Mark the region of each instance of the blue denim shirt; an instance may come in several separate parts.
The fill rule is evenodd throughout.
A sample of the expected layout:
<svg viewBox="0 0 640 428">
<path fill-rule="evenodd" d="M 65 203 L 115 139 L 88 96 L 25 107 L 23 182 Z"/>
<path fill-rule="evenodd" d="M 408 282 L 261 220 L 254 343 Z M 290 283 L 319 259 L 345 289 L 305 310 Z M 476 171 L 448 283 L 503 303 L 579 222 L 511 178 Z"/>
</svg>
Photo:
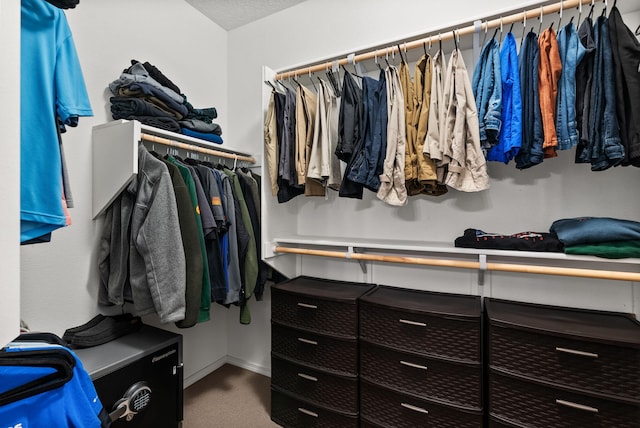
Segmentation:
<svg viewBox="0 0 640 428">
<path fill-rule="evenodd" d="M 558 92 L 556 108 L 556 130 L 559 150 L 567 150 L 577 145 L 578 139 L 576 116 L 576 69 L 586 52 L 585 48 L 580 41 L 577 31 L 573 23 L 571 22 L 558 32 L 557 38 L 559 51 L 562 64 L 562 73 L 558 85 Z"/>
<path fill-rule="evenodd" d="M 499 46 L 497 41 L 493 38 L 485 44 L 482 50 L 473 74 L 472 89 L 478 112 L 481 145 L 484 151 L 485 151 L 498 143 L 501 126 L 502 92 L 499 51 Z"/>
<path fill-rule="evenodd" d="M 501 117 L 502 127 L 499 136 L 499 143 L 491 148 L 487 154 L 487 160 L 503 162 L 506 164 L 517 155 L 521 146 L 522 134 L 522 103 L 517 50 L 515 38 L 513 33 L 509 32 L 505 38 L 500 56 L 500 61 L 502 92 L 503 101 Z"/>
<path fill-rule="evenodd" d="M 386 80 L 384 71 L 381 71 L 379 81 L 369 77 L 363 77 L 363 87 L 364 119 L 362 125 L 364 143 L 361 150 L 357 152 L 348 172 L 348 178 L 354 182 L 362 185 L 373 192 L 378 192 L 380 185 L 380 176 L 383 171 L 384 160 L 386 153 L 388 112 L 387 107 Z"/>
<path fill-rule="evenodd" d="M 538 85 L 538 70 L 539 52 L 538 35 L 531 31 L 525 37 L 519 55 L 520 76 L 523 116 L 523 120 L 522 141 L 520 150 L 515 159 L 517 169 L 525 169 L 541 163 L 544 158 L 544 153 L 542 148 L 543 142 L 543 133 L 539 100 Z"/>
<path fill-rule="evenodd" d="M 590 140 L 585 154 L 590 156 L 592 171 L 601 171 L 620 164 L 624 158 L 624 149 L 619 136 L 619 128 L 616 111 L 615 88 L 612 53 L 607 22 L 608 18 L 601 16 L 596 21 L 594 32 L 596 48 L 595 52 L 594 69 L 591 96 L 591 107 L 589 121 L 590 126 L 589 133 Z"/>
</svg>

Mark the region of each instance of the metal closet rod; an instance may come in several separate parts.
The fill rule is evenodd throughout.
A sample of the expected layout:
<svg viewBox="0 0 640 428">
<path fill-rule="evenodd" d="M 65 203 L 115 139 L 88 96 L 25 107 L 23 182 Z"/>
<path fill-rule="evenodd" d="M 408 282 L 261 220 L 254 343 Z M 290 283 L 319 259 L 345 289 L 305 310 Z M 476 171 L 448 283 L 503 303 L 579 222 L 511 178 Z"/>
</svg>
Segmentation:
<svg viewBox="0 0 640 428">
<path fill-rule="evenodd" d="M 307 249 L 277 246 L 273 249 L 277 253 L 284 253 L 346 259 L 352 259 L 360 261 L 370 261 L 443 267 L 448 267 L 492 271 L 496 271 L 563 276 L 624 281 L 640 282 L 640 273 L 574 268 L 568 268 L 502 263 L 487 263 L 484 267 L 478 262 L 470 262 L 454 260 L 398 256 L 378 255 L 349 252 Z"/>
<path fill-rule="evenodd" d="M 210 149 L 177 141 L 149 134 L 141 133 L 141 139 L 147 141 L 191 151 L 210 155 L 218 157 L 225 158 L 252 163 L 252 164 L 256 162 L 254 157 L 242 155 Z"/>
<path fill-rule="evenodd" d="M 408 42 L 401 41 L 391 44 L 385 48 L 381 48 L 356 55 L 353 58 L 354 62 L 360 62 L 384 56 L 388 53 L 393 54 L 400 52 L 399 45 L 404 50 L 409 50 L 419 48 L 423 48 L 426 44 L 430 44 L 454 38 L 453 32 L 458 37 L 473 34 L 476 30 L 475 25 L 459 28 L 460 29 L 446 30 L 441 33 L 434 34 L 428 37 Z M 565 0 L 557 3 L 539 7 L 530 10 L 501 17 L 481 23 L 480 30 L 486 31 L 490 28 L 498 28 L 506 24 L 521 22 L 527 19 L 538 18 L 543 15 L 559 12 L 563 10 L 587 4 L 592 4 L 592 0 Z M 285 71 L 276 74 L 275 80 L 280 80 L 300 76 L 331 69 L 335 61 L 328 61 L 318 64 Z M 338 65 L 344 65 L 349 64 L 349 58 L 337 59 Z M 608 0 L 604 0 L 605 6 Z"/>
</svg>

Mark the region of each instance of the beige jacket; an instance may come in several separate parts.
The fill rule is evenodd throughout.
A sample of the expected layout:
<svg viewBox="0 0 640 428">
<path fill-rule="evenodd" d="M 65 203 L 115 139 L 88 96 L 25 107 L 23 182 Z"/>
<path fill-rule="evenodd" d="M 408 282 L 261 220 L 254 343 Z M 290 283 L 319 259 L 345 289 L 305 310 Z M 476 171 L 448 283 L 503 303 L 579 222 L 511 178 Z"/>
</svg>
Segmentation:
<svg viewBox="0 0 640 428">
<path fill-rule="evenodd" d="M 295 155 L 297 178 L 297 184 L 306 186 L 304 192 L 305 196 L 325 196 L 325 190 L 323 186 L 315 180 L 307 179 L 307 168 L 311 154 L 315 126 L 315 122 L 317 98 L 311 91 L 302 85 L 298 85 L 296 92 L 296 128 L 295 137 L 296 146 Z"/>
<path fill-rule="evenodd" d="M 387 114 L 388 112 L 386 154 L 383 166 L 383 172 L 380 176 L 381 185 L 377 193 L 377 197 L 388 204 L 396 206 L 404 206 L 407 202 L 407 191 L 405 185 L 405 161 L 407 140 L 404 101 L 401 81 L 396 67 L 390 66 L 384 71 L 387 85 Z"/>
<path fill-rule="evenodd" d="M 278 165 L 279 153 L 277 141 L 277 126 L 275 110 L 275 93 L 272 90 L 264 123 L 264 140 L 267 163 L 269 175 L 269 179 L 272 195 L 276 197 L 279 189 L 277 182 L 278 174 Z"/>
<path fill-rule="evenodd" d="M 337 142 L 338 126 L 338 101 L 332 88 L 324 80 L 320 80 L 317 95 L 317 103 L 314 134 L 310 157 L 307 172 L 307 179 L 313 179 L 334 190 L 339 190 L 341 179 L 340 163 L 338 158 L 334 154 Z"/>
<path fill-rule="evenodd" d="M 444 94 L 446 109 L 445 127 L 443 137 L 446 146 L 445 155 L 450 158 L 446 180 L 447 185 L 459 191 L 472 192 L 482 191 L 489 187 L 486 162 L 480 146 L 479 125 L 477 110 L 467 70 L 460 51 L 456 49 L 452 53 L 447 72 Z"/>
<path fill-rule="evenodd" d="M 438 183 L 443 185 L 446 175 L 446 166 L 449 160 L 444 153 L 445 149 L 443 135 L 445 125 L 444 74 L 446 62 L 442 51 L 440 49 L 434 56 L 432 60 L 431 94 L 428 117 L 427 133 L 423 149 L 423 153 L 431 159 L 436 162 L 436 179 Z"/>
</svg>

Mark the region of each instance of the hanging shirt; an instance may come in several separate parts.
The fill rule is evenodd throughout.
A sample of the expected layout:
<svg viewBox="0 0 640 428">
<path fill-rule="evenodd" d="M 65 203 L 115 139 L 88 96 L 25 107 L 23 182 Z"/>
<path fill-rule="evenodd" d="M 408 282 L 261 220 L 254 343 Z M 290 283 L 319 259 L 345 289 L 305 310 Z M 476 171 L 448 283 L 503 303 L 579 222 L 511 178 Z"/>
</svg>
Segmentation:
<svg viewBox="0 0 640 428">
<path fill-rule="evenodd" d="M 277 182 L 278 172 L 278 160 L 279 154 L 277 142 L 277 126 L 275 108 L 275 96 L 276 92 L 272 90 L 270 97 L 264 124 L 264 140 L 271 192 L 273 196 L 277 196 L 278 192 L 278 186 Z"/>
<path fill-rule="evenodd" d="M 21 18 L 21 78 L 20 82 L 21 146 L 21 242 L 42 236 L 66 225 L 67 220 L 64 213 L 61 158 L 56 127 L 56 113 L 65 125 L 76 126 L 78 117 L 93 115 L 71 32 L 63 11 L 42 0 L 23 0 Z"/>
<path fill-rule="evenodd" d="M 517 52 L 515 37 L 510 31 L 505 38 L 500 56 L 500 63 L 502 94 L 501 128 L 497 145 L 493 146 L 487 153 L 486 159 L 489 161 L 498 161 L 506 164 L 516 156 L 521 146 L 522 132 L 522 102 L 520 88 L 520 81 Z"/>
<path fill-rule="evenodd" d="M 492 37 L 484 46 L 481 53 L 473 75 L 472 86 L 473 94 L 476 101 L 476 107 L 478 112 L 480 137 L 482 148 L 485 152 L 498 143 L 501 129 L 502 93 L 499 43 Z"/>
<path fill-rule="evenodd" d="M 545 158 L 557 157 L 556 149 L 558 145 L 555 123 L 556 103 L 558 88 L 558 82 L 562 72 L 562 68 L 555 31 L 550 27 L 540 34 L 538 41 L 540 52 L 540 58 L 538 67 L 539 89 L 539 99 L 544 136 L 543 149 Z"/>
<path fill-rule="evenodd" d="M 445 83 L 444 74 L 446 67 L 446 62 L 442 50 L 439 50 L 434 56 L 432 62 L 433 66 L 431 84 L 431 94 L 428 120 L 427 133 L 423 150 L 424 154 L 436 162 L 436 172 L 437 182 L 439 186 L 444 186 L 446 174 L 446 167 L 449 160 L 444 154 L 444 139 L 443 139 L 445 124 L 445 112 L 444 87 Z"/>
</svg>

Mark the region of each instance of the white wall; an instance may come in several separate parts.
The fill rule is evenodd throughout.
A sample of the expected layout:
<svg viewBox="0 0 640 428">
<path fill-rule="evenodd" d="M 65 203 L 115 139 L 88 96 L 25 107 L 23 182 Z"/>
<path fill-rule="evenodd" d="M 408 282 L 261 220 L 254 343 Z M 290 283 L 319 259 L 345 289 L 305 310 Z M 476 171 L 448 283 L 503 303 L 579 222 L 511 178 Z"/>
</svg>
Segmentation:
<svg viewBox="0 0 640 428">
<path fill-rule="evenodd" d="M 227 33 L 183 0 L 86 1 L 66 13 L 75 41 L 95 117 L 80 119 L 80 125 L 63 136 L 75 206 L 71 211 L 73 225 L 53 233 L 52 243 L 22 247 L 22 297 L 21 315 L 32 329 L 51 331 L 60 335 L 67 328 L 84 323 L 98 312 L 96 301 L 97 290 L 96 247 L 101 222 L 91 220 L 92 183 L 91 128 L 110 120 L 108 85 L 135 59 L 152 63 L 180 87 L 195 107 L 217 107 L 219 114 L 218 121 L 225 131 L 228 125 L 227 90 Z M 183 333 L 185 372 L 188 382 L 227 355 L 226 308 L 213 306 L 211 320 L 191 329 L 177 330 L 171 325 L 162 327 Z M 147 316 L 144 322 L 159 325 L 155 316 Z"/>
<path fill-rule="evenodd" d="M 20 128 L 19 115 L 20 91 L 19 87 L 20 57 L 19 35 L 20 31 L 20 9 L 18 3 L 10 0 L 0 0 L 0 55 L 3 59 L 3 65 L 0 69 L 0 97 L 3 101 L 0 107 L 0 115 L 2 122 L 3 155 L 10 161 L 4 165 L 0 182 L 0 222 L 3 226 L 3 235 L 0 241 L 0 310 L 0 348 L 19 334 L 19 310 L 20 288 L 19 255 L 19 186 L 19 154 Z"/>
<path fill-rule="evenodd" d="M 468 227 L 503 233 L 513 233 L 529 230 L 546 231 L 557 218 L 588 215 L 607 216 L 640 220 L 640 200 L 633 185 L 640 177 L 638 168 L 618 168 L 598 173 L 590 172 L 588 165 L 575 165 L 572 161 L 574 152 L 570 151 L 529 170 L 519 171 L 512 165 L 489 163 L 491 190 L 467 195 L 453 190 L 443 197 L 412 197 L 405 208 L 388 207 L 367 190 L 363 201 L 341 198 L 331 191 L 329 199 L 300 197 L 280 206 L 269 193 L 263 201 L 263 211 L 268 211 L 268 236 L 324 236 L 340 238 L 400 239 L 423 242 L 433 241 L 450 243 Z M 316 62 L 375 46 L 463 23 L 468 26 L 473 20 L 498 15 L 504 11 L 520 11 L 535 3 L 495 0 L 489 3 L 466 0 L 446 2 L 339 0 L 310 0 L 282 12 L 229 32 L 229 91 L 230 127 L 235 142 L 252 147 L 261 142 L 263 110 L 259 109 L 265 87 L 261 80 L 260 66 L 264 65 L 275 70 Z M 546 303 L 624 311 L 628 312 L 640 308 L 639 285 L 623 282 L 571 279 L 546 276 L 491 273 L 487 275 L 485 287 L 479 287 L 476 272 L 388 265 L 369 264 L 367 274 L 362 273 L 357 263 L 309 257 L 277 256 L 292 258 L 299 274 L 450 292 L 477 294 Z M 261 362 L 270 348 L 269 335 L 265 334 L 262 325 L 268 326 L 269 312 L 261 313 L 260 324 L 245 326 L 229 325 L 230 337 L 250 337 L 250 341 L 229 341 L 229 354 L 239 359 L 249 360 L 262 350 Z M 622 1 L 618 6 L 636 11 L 625 17 L 633 29 L 638 24 L 638 6 Z M 474 70 L 470 51 L 464 55 L 469 74 Z M 545 27 L 558 16 L 546 16 Z M 572 11 L 565 11 L 565 23 Z M 368 71 L 374 70 L 374 64 L 368 63 Z M 462 43 L 470 47 L 470 37 Z M 444 49 L 450 53 L 451 43 Z"/>
</svg>

